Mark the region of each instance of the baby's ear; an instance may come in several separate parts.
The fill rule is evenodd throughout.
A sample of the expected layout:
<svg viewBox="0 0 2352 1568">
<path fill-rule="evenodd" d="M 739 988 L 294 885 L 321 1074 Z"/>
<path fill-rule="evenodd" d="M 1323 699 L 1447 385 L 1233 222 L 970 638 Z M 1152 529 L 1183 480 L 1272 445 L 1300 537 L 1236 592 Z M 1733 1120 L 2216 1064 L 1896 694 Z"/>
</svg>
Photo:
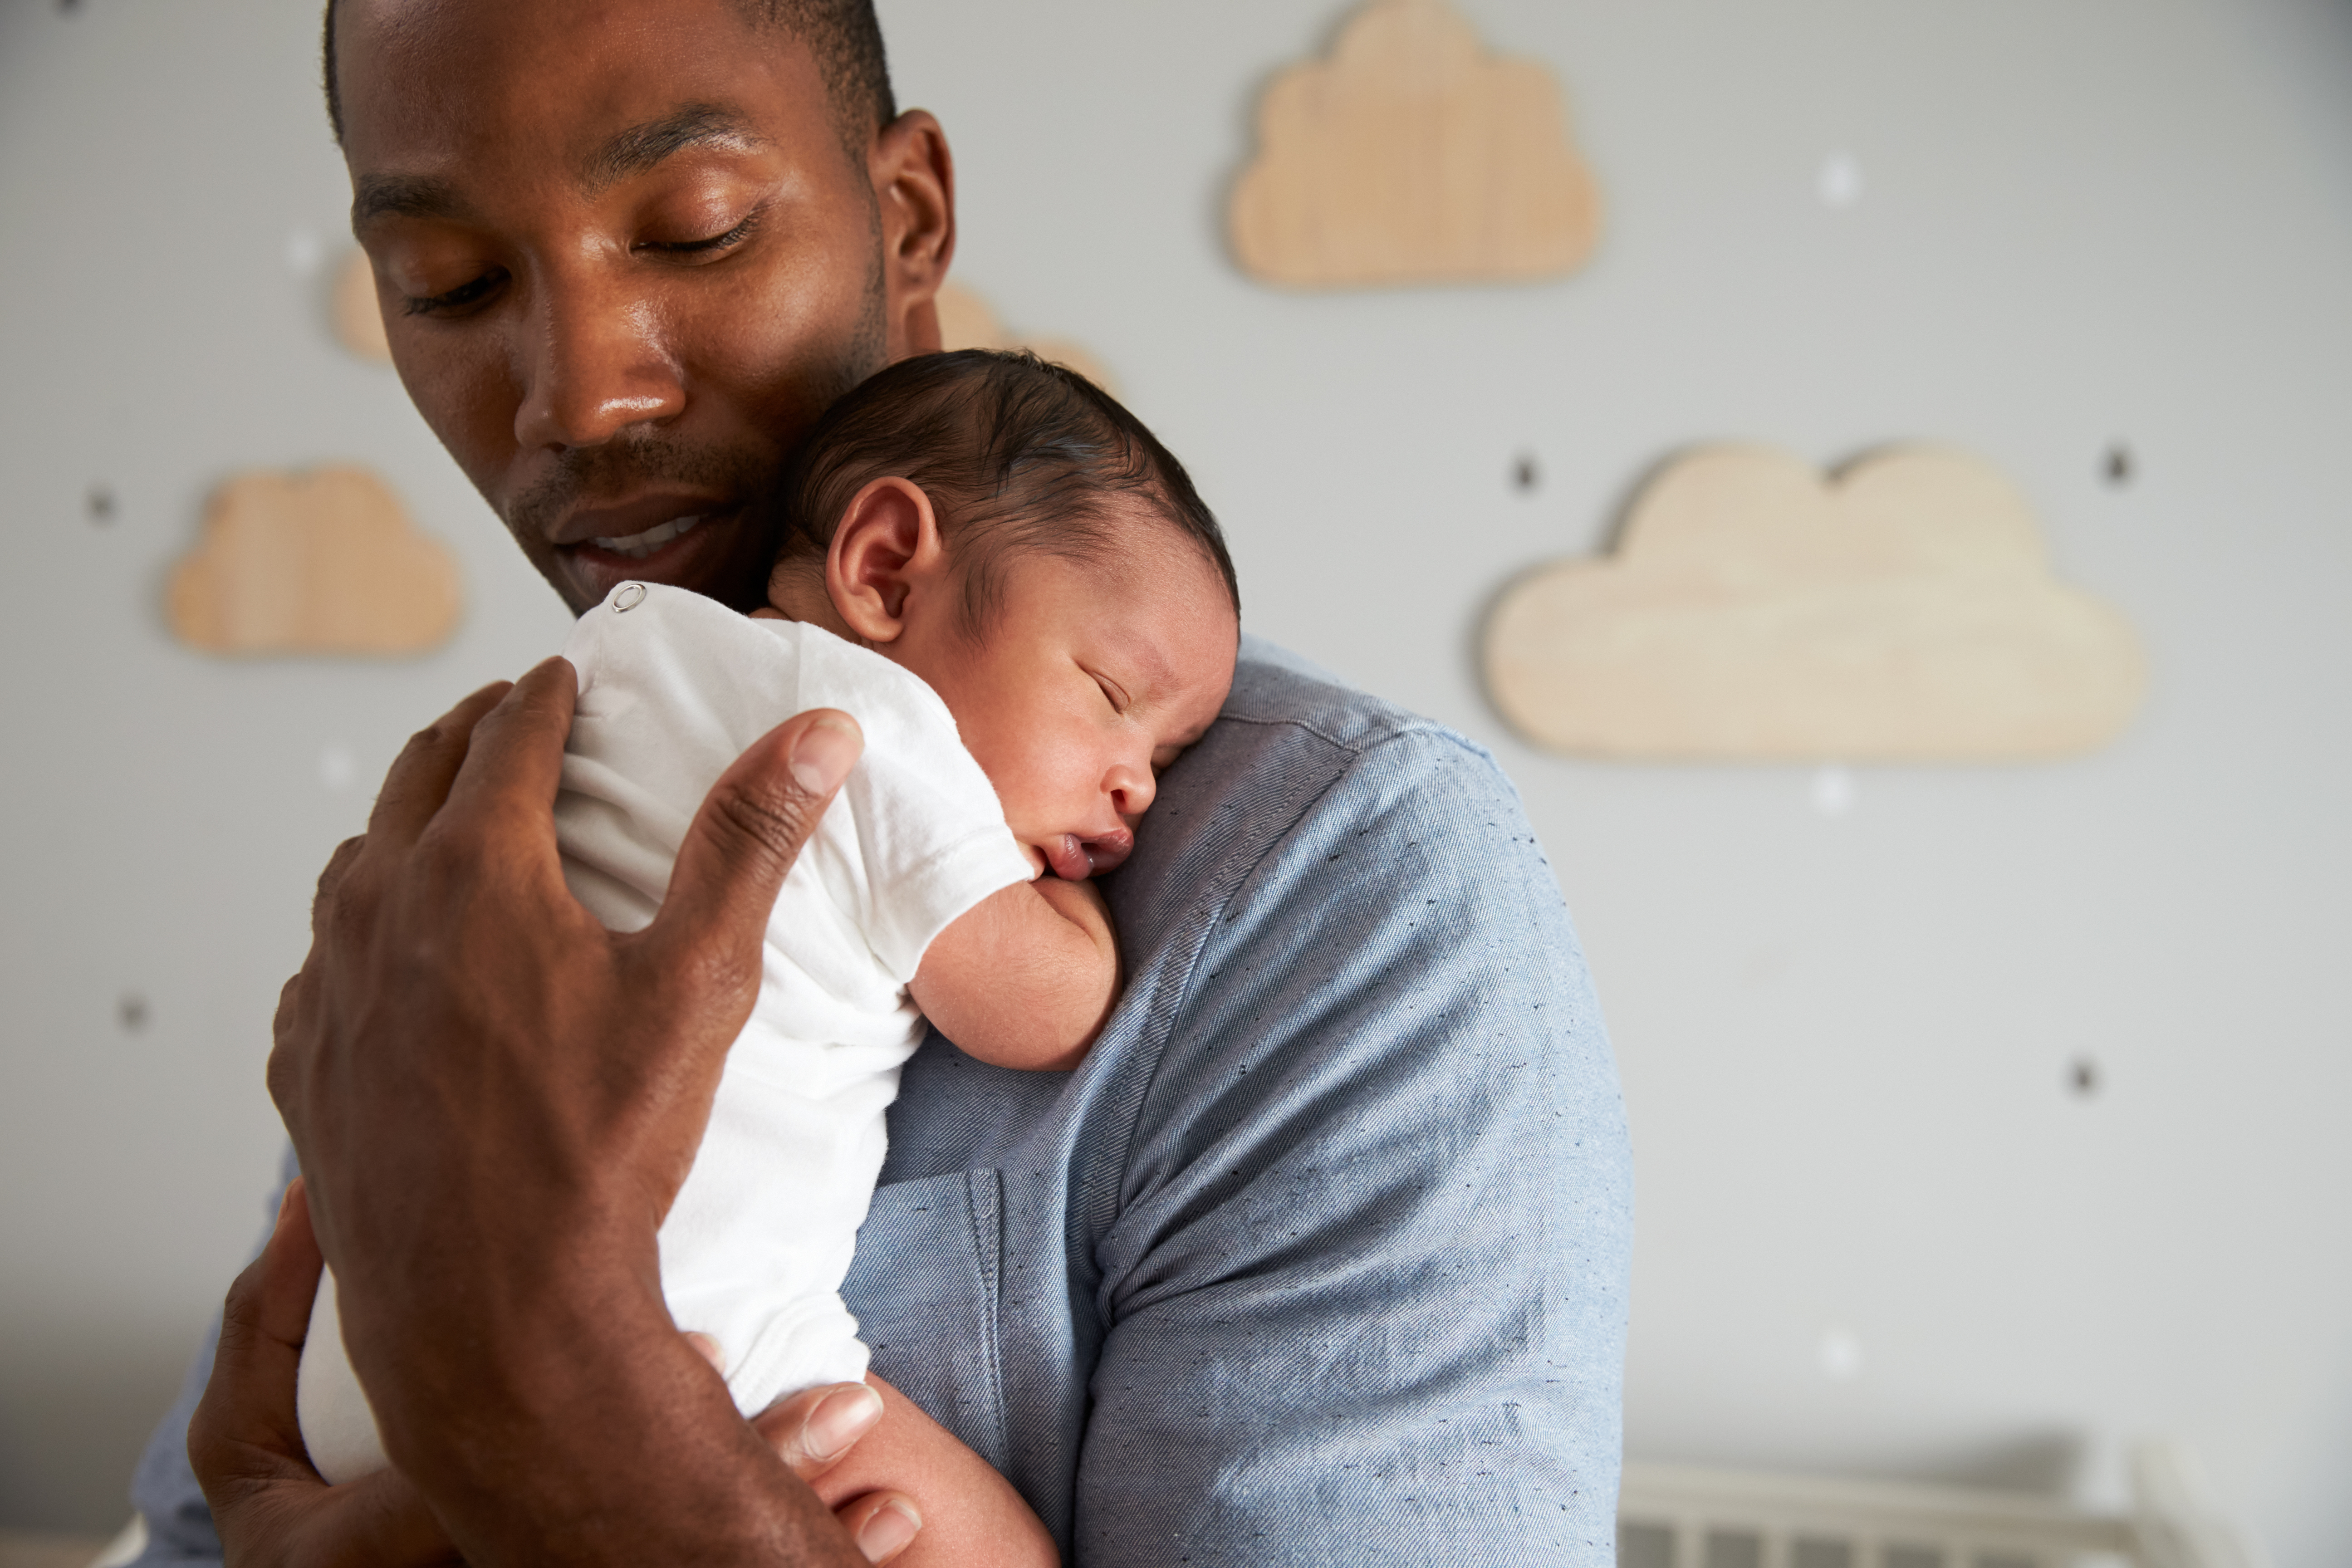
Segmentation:
<svg viewBox="0 0 2352 1568">
<path fill-rule="evenodd" d="M 833 536 L 826 561 L 825 587 L 833 607 L 856 637 L 871 645 L 893 642 L 904 632 L 911 607 L 942 590 L 947 559 L 929 495 L 911 481 L 895 477 L 871 480 L 852 500 Z"/>
</svg>

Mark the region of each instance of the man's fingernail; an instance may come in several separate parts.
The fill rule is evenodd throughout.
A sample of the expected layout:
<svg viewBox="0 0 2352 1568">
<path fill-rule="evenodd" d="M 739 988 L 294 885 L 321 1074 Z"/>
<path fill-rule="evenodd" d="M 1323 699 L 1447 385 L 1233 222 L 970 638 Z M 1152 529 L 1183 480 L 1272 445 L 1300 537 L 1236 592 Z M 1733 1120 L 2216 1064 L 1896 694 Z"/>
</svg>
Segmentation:
<svg viewBox="0 0 2352 1568">
<path fill-rule="evenodd" d="M 804 1443 L 812 1458 L 829 1461 L 845 1451 L 877 1423 L 883 1412 L 882 1399 L 869 1386 L 851 1385 L 824 1398 L 809 1416 L 803 1430 Z"/>
<path fill-rule="evenodd" d="M 859 1531 L 856 1544 L 870 1563 L 877 1563 L 906 1547 L 921 1529 L 921 1521 L 912 1505 L 894 1497 L 876 1511 Z"/>
<path fill-rule="evenodd" d="M 790 763 L 793 777 L 803 790 L 813 795 L 824 795 L 836 788 L 854 764 L 862 752 L 862 735 L 851 722 L 828 717 L 815 721 L 797 739 Z"/>
<path fill-rule="evenodd" d="M 273 1227 L 273 1236 L 284 1229 L 298 1192 L 301 1188 L 302 1178 L 298 1175 L 289 1184 L 282 1194 L 279 1208 Z"/>
</svg>

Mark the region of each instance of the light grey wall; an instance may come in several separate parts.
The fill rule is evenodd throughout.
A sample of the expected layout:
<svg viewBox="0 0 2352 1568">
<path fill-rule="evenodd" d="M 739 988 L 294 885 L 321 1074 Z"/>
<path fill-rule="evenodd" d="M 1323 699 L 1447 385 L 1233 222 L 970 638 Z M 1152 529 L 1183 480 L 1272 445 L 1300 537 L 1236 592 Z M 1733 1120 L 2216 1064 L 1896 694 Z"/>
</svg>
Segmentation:
<svg viewBox="0 0 2352 1568">
<path fill-rule="evenodd" d="M 1260 289 L 1227 265 L 1216 216 L 1265 75 L 1329 37 L 1334 0 L 883 2 L 903 98 L 940 111 L 961 156 L 964 277 L 1020 326 L 1087 342 L 1198 476 L 1232 531 L 1252 627 L 1492 744 L 1522 787 L 1580 921 L 1612 1019 L 1633 1120 L 1641 1200 L 1628 1417 L 1634 1455 L 1970 1477 L 2114 1494 L 2123 1445 L 2155 1432 L 2184 1436 L 2287 1568 L 2320 1568 L 2352 1552 L 2351 1026 L 2340 981 L 2352 943 L 2352 7 L 2316 0 L 2074 0 L 2074 4 L 1463 0 L 1493 44 L 1555 66 L 1611 204 L 1604 247 L 1582 276 L 1542 287 L 1308 298 Z M 341 358 L 321 332 L 319 284 L 289 268 L 289 235 L 334 236 L 343 190 L 316 107 L 310 0 L 86 0 L 74 15 L 22 0 L 0 17 L 0 491 L 14 543 L 0 905 L 0 1520 L 103 1522 L 124 1463 L 256 1227 L 277 1136 L 258 1079 L 274 988 L 300 956 L 307 884 L 366 794 L 321 784 L 320 754 L 341 745 L 372 779 L 405 733 L 475 681 L 516 671 L 559 639 L 563 621 L 383 373 Z M 1857 771 L 1850 812 L 1822 816 L 1811 769 L 1608 767 L 1543 758 L 1511 741 L 1478 696 L 1467 654 L 1480 605 L 1510 571 L 1602 541 L 1639 477 L 1681 445 L 1759 438 L 1831 462 L 1895 438 L 1957 443 L 2002 467 L 2039 508 L 2062 573 L 2135 617 L 2157 672 L 2145 717 L 2111 752 L 2058 766 Z M 157 628 L 156 593 L 211 481 L 233 466 L 337 458 L 376 463 L 465 560 L 475 604 L 451 649 L 404 666 L 221 666 L 177 651 Z M 1858 205 L 1824 207 L 1814 175 L 1839 151 L 1864 171 Z M 2140 460 L 2128 487 L 2100 476 L 2115 441 Z M 84 519 L 91 483 L 121 495 L 112 524 Z M 1858 1376 L 1827 1375 L 1824 1339 L 1858 1352 Z M 151 1000 L 142 1031 L 118 1022 L 124 992 Z M 2069 1092 L 2081 1057 L 2100 1065 L 2099 1094 Z M 1541 465 L 1533 495 L 1508 483 L 1521 453 Z"/>
</svg>

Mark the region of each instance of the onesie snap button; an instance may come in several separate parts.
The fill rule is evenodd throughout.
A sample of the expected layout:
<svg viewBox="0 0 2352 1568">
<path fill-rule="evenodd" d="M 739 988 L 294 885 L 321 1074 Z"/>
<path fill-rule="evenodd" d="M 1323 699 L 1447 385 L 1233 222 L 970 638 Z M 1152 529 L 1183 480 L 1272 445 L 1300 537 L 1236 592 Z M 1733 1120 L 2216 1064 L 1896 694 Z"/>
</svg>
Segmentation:
<svg viewBox="0 0 2352 1568">
<path fill-rule="evenodd" d="M 647 591 L 644 584 L 632 582 L 624 584 L 615 592 L 613 601 L 614 611 L 624 613 L 634 608 L 645 600 Z"/>
</svg>

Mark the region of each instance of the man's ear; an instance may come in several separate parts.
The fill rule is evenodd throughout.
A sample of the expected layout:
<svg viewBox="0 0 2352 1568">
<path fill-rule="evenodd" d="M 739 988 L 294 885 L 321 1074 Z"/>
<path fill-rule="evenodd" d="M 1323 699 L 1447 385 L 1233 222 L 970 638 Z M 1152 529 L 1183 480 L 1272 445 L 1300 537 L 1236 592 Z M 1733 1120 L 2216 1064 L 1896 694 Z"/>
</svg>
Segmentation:
<svg viewBox="0 0 2352 1568">
<path fill-rule="evenodd" d="M 831 542 L 826 561 L 825 589 L 835 611 L 856 637 L 869 646 L 893 642 L 904 632 L 912 600 L 945 592 L 947 558 L 932 504 L 923 489 L 902 478 L 882 478 L 868 482 L 851 501 Z"/>
<path fill-rule="evenodd" d="M 956 235 L 952 159 L 943 130 L 929 110 L 908 110 L 878 132 L 869 151 L 869 173 L 881 218 L 887 321 L 887 352 L 891 361 L 940 351 L 942 345 L 934 300 L 951 264 Z"/>
</svg>

